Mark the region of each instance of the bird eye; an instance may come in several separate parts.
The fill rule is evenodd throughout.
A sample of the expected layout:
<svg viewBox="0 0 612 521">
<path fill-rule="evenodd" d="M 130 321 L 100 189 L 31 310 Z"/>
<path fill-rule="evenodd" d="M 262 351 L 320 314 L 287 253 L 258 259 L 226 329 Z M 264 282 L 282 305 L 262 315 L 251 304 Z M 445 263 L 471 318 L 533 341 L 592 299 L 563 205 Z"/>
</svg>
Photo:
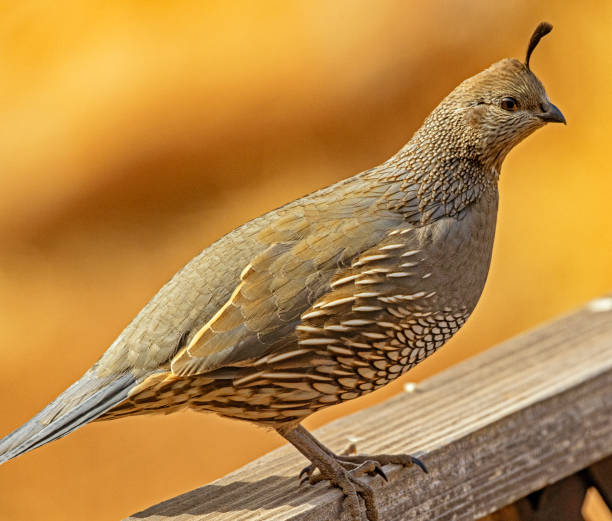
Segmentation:
<svg viewBox="0 0 612 521">
<path fill-rule="evenodd" d="M 516 111 L 518 107 L 518 103 L 517 102 L 514 98 L 510 97 L 506 97 L 501 100 L 501 108 L 507 111 L 511 112 Z"/>
</svg>

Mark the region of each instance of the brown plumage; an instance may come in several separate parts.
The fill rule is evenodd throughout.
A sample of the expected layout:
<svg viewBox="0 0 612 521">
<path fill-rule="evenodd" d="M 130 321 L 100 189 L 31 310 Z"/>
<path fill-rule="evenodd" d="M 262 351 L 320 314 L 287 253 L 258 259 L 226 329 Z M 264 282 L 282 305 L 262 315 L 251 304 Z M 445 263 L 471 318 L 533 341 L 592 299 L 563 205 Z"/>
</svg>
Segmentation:
<svg viewBox="0 0 612 521">
<path fill-rule="evenodd" d="M 525 63 L 506 58 L 457 86 L 429 116 L 407 145 L 382 165 L 314 193 L 249 222 L 212 244 L 182 269 L 152 299 L 85 376 L 26 424 L 0 442 L 0 463 L 64 435 L 87 422 L 155 412 L 170 412 L 186 407 L 264 424 L 277 430 L 313 463 L 306 471 L 311 482 L 326 478 L 344 490 L 347 508 L 355 521 L 362 518 L 361 495 L 369 520 L 379 519 L 372 492 L 359 478 L 368 471 L 384 474 L 379 466 L 389 463 L 411 464 L 411 456 L 346 457 L 333 455 L 298 424 L 316 410 L 371 392 L 403 374 L 439 348 L 465 323 L 478 301 L 488 273 L 495 230 L 498 196 L 497 185 L 502 161 L 511 148 L 546 122 L 566 122 L 529 67 L 529 58 L 539 39 L 552 29 L 548 24 L 540 24 L 530 42 Z"/>
</svg>

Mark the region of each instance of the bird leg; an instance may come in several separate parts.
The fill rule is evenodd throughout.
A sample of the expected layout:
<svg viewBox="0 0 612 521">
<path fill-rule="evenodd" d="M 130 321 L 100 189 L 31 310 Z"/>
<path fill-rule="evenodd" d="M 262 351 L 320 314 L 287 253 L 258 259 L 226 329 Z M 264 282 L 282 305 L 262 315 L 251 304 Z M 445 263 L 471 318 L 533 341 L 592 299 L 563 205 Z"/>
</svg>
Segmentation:
<svg viewBox="0 0 612 521">
<path fill-rule="evenodd" d="M 369 485 L 360 479 L 365 474 L 375 471 L 376 464 L 372 461 L 365 464 L 348 463 L 348 468 L 330 451 L 321 444 L 299 424 L 294 430 L 281 434 L 301 452 L 319 471 L 321 478 L 316 481 L 327 480 L 333 485 L 341 489 L 345 496 L 344 507 L 354 521 L 361 521 L 363 510 L 359 501 L 359 495 L 364 499 L 366 516 L 369 521 L 380 521 L 374 498 L 374 491 Z"/>
<path fill-rule="evenodd" d="M 313 484 L 323 480 L 328 480 L 331 484 L 340 488 L 345 495 L 344 507 L 349 513 L 354 521 L 361 521 L 363 511 L 359 499 L 359 495 L 364 499 L 366 516 L 369 521 L 378 521 L 379 517 L 375 502 L 373 489 L 361 479 L 365 475 L 373 473 L 379 474 L 386 480 L 387 478 L 379 463 L 367 457 L 363 457 L 363 461 L 344 461 L 342 456 L 337 456 L 323 445 L 306 430 L 300 424 L 293 431 L 281 434 L 313 463 L 300 473 L 300 477 L 306 475 L 305 480 Z M 315 467 L 320 472 L 316 475 L 313 474 Z"/>
<path fill-rule="evenodd" d="M 356 455 L 356 443 L 350 443 L 346 449 L 338 455 L 332 452 L 306 431 L 306 432 L 319 447 L 335 458 L 346 468 L 356 468 L 368 462 L 373 462 L 378 465 L 372 470 L 388 481 L 386 474 L 382 468 L 385 465 L 392 464 L 407 467 L 416 464 L 423 472 L 428 473 L 426 466 L 421 460 L 413 456 L 406 454 L 398 454 Z M 301 485 L 307 481 L 311 484 L 315 484 L 324 479 L 320 474 L 315 474 L 316 467 L 312 464 L 303 468 L 299 475 Z"/>
<path fill-rule="evenodd" d="M 388 479 L 380 464 L 375 460 L 375 457 L 364 456 L 356 457 L 355 461 L 351 461 L 344 457 L 356 453 L 356 445 L 352 442 L 339 456 L 331 451 L 307 431 L 304 429 L 305 433 L 323 450 L 338 461 L 342 466 L 348 470 L 352 470 L 357 474 L 365 474 L 373 472 L 380 475 L 386 482 Z M 327 479 L 320 474 L 315 474 L 316 467 L 313 463 L 302 469 L 299 474 L 300 481 L 300 485 L 308 482 L 312 485 Z"/>
<path fill-rule="evenodd" d="M 361 521 L 361 514 L 362 510 L 359 501 L 359 495 L 364 499 L 367 519 L 371 521 L 378 521 L 379 518 L 375 503 L 373 489 L 359 478 L 374 473 L 389 481 L 382 467 L 388 464 L 395 464 L 407 467 L 415 464 L 427 474 L 426 466 L 418 459 L 407 454 L 392 455 L 384 454 L 371 456 L 367 455 L 354 455 L 356 447 L 353 443 L 340 455 L 335 454 L 321 443 L 299 424 L 293 431 L 281 434 L 312 462 L 299 473 L 300 485 L 308 481 L 311 485 L 327 479 L 333 485 L 339 487 L 345 494 L 345 507 L 355 521 Z"/>
</svg>

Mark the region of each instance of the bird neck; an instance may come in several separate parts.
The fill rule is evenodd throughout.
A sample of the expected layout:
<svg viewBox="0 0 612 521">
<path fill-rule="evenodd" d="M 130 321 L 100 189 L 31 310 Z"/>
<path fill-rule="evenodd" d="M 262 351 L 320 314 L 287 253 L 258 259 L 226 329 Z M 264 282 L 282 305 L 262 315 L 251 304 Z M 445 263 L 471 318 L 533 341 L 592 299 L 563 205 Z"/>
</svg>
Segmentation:
<svg viewBox="0 0 612 521">
<path fill-rule="evenodd" d="M 485 161 L 480 152 L 479 137 L 476 132 L 469 129 L 458 115 L 442 118 L 434 111 L 412 138 L 389 162 L 401 170 L 401 190 L 404 195 L 403 204 L 400 209 L 409 220 L 424 224 L 442 217 L 461 216 L 463 210 L 474 202 L 485 193 L 496 193 L 499 174 L 499 166 Z"/>
</svg>

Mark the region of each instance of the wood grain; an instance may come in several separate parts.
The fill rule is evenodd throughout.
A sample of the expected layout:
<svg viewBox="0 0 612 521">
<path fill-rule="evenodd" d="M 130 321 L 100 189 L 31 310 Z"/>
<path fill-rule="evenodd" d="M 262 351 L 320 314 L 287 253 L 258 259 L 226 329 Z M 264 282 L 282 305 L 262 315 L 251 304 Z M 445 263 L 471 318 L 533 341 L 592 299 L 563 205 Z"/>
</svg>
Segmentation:
<svg viewBox="0 0 612 521">
<path fill-rule="evenodd" d="M 414 468 L 385 467 L 391 483 L 384 485 L 380 477 L 372 478 L 382 520 L 412 520 L 451 521 L 474 520 L 505 506 L 533 491 L 555 482 L 610 455 L 612 450 L 612 311 L 600 301 L 550 323 L 512 339 L 419 384 L 414 392 L 402 394 L 384 403 L 333 422 L 315 432 L 321 441 L 334 450 L 343 449 L 349 435 L 358 438 L 358 450 L 363 453 L 410 453 L 422 458 L 431 473 L 425 474 Z M 345 519 L 341 512 L 341 493 L 322 484 L 298 487 L 297 472 L 307 463 L 292 447 L 284 446 L 215 482 L 164 502 L 129 517 L 128 521 L 227 521 L 231 520 L 312 521 Z"/>
</svg>

